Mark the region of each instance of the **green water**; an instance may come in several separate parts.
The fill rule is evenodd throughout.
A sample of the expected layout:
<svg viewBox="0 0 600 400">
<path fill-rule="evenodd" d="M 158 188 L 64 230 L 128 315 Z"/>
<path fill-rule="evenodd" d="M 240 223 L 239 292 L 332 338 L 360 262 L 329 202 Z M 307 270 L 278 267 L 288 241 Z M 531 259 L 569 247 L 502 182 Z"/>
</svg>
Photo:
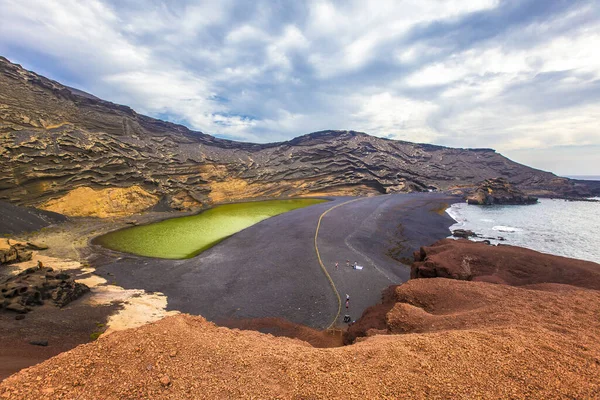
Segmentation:
<svg viewBox="0 0 600 400">
<path fill-rule="evenodd" d="M 230 236 L 267 218 L 299 208 L 305 207 L 327 201 L 320 199 L 293 199 L 289 200 L 276 200 L 220 205 L 196 215 L 184 217 L 174 218 L 147 225 L 143 225 L 112 232 L 97 238 L 95 242 L 113 250 L 151 257 L 174 259 L 183 259 L 193 257 Z"/>
</svg>

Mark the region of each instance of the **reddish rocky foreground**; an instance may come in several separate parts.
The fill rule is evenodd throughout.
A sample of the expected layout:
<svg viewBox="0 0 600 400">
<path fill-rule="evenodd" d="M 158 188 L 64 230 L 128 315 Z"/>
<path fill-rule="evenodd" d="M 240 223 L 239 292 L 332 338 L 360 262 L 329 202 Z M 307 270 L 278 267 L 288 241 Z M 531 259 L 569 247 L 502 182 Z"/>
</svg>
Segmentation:
<svg viewBox="0 0 600 400">
<path fill-rule="evenodd" d="M 453 255 L 454 265 L 444 264 L 450 270 L 461 267 L 464 257 L 488 256 L 497 261 L 491 270 L 474 268 L 469 281 L 443 278 L 415 279 L 387 291 L 386 302 L 370 309 L 349 332 L 355 336 L 369 335 L 350 346 L 331 348 L 314 348 L 305 342 L 247 331 L 218 327 L 202 318 L 183 315 L 168 318 L 136 329 L 114 333 L 60 355 L 8 378 L 0 384 L 0 398 L 79 398 L 83 399 L 174 398 L 546 398 L 599 398 L 600 391 L 600 290 L 594 289 L 600 280 L 600 265 L 569 260 L 582 268 L 571 268 L 568 258 L 542 268 L 545 261 L 560 259 L 530 251 L 528 258 L 539 260 L 524 268 L 517 257 L 523 249 L 443 241 L 423 251 L 425 258 L 418 262 L 435 262 L 434 249 L 444 247 L 448 256 Z M 500 276 L 505 284 L 475 281 L 489 275 Z M 568 276 L 570 284 L 551 281 L 557 276 Z M 501 263 L 493 255 L 505 257 Z"/>
</svg>

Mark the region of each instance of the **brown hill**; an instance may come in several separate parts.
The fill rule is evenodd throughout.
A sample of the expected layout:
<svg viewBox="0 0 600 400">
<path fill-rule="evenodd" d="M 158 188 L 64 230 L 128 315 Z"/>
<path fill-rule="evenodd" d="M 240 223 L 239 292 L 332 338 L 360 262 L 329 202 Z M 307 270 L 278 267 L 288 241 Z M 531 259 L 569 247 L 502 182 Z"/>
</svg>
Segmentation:
<svg viewBox="0 0 600 400">
<path fill-rule="evenodd" d="M 486 178 L 505 177 L 525 191 L 543 195 L 575 195 L 588 193 L 585 185 L 516 163 L 489 149 L 458 149 L 383 139 L 352 131 L 326 131 L 309 134 L 286 142 L 266 144 L 243 143 L 220 139 L 174 124 L 139 115 L 130 108 L 108 102 L 30 72 L 0 56 L 0 170 L 0 198 L 23 205 L 34 205 L 63 214 L 107 216 L 136 212 L 160 203 L 178 209 L 196 208 L 206 204 L 244 198 L 286 196 L 308 194 L 356 194 L 455 189 L 470 187 Z"/>
<path fill-rule="evenodd" d="M 464 326 L 488 326 L 496 317 L 499 312 L 515 312 L 511 309 L 504 310 L 501 297 L 488 297 L 481 286 L 467 285 L 456 291 L 445 292 L 442 287 L 448 284 L 448 279 L 421 279 L 426 278 L 448 278 L 454 280 L 499 284 L 491 287 L 495 290 L 506 285 L 534 290 L 533 297 L 540 295 L 538 291 L 559 292 L 578 289 L 589 289 L 600 294 L 600 265 L 592 262 L 551 255 L 520 247 L 503 245 L 493 246 L 467 240 L 443 239 L 414 253 L 414 262 L 411 268 L 411 281 L 399 286 L 391 286 L 383 293 L 382 302 L 367 309 L 356 323 L 348 331 L 345 342 L 353 342 L 356 338 L 377 334 L 398 333 L 399 325 L 403 333 L 411 331 L 414 321 L 405 321 L 399 324 L 390 314 L 392 310 L 415 310 L 412 306 L 419 307 L 433 314 L 449 315 L 453 321 Z M 425 318 L 433 315 L 409 313 L 411 318 L 418 317 L 430 324 L 432 330 L 451 328 L 438 320 Z M 538 302 L 525 292 L 522 297 L 528 300 L 519 307 Z M 460 313 L 470 321 L 457 322 Z M 524 314 L 521 318 L 528 319 Z"/>
<path fill-rule="evenodd" d="M 520 286 L 541 283 L 561 283 L 591 289 L 600 290 L 600 268 L 596 263 L 537 252 L 529 249 L 509 245 L 489 246 L 482 243 L 464 240 L 443 239 L 429 246 L 421 247 L 420 251 L 414 254 L 415 261 L 412 266 L 411 273 L 411 278 L 428 278 L 439 277 L 464 280 L 469 280 L 508 284 L 514 286 Z"/>
</svg>

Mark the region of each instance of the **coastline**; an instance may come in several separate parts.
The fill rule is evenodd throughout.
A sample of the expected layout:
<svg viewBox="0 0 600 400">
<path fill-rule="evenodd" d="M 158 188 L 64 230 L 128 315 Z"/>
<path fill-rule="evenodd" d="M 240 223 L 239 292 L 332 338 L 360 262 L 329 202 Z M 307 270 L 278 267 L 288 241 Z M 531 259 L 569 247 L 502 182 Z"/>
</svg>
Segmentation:
<svg viewBox="0 0 600 400">
<path fill-rule="evenodd" d="M 600 203 L 583 201 L 574 202 L 562 199 L 553 199 L 541 198 L 537 204 L 521 206 L 517 205 L 505 206 L 500 205 L 482 206 L 461 204 L 452 205 L 445 212 L 457 222 L 449 230 L 461 229 L 472 232 L 478 236 L 469 238 L 474 241 L 488 240 L 492 244 L 512 245 L 527 248 L 549 254 L 596 262 L 600 262 L 600 252 L 595 245 L 596 239 L 594 234 L 596 226 L 600 224 Z"/>
</svg>

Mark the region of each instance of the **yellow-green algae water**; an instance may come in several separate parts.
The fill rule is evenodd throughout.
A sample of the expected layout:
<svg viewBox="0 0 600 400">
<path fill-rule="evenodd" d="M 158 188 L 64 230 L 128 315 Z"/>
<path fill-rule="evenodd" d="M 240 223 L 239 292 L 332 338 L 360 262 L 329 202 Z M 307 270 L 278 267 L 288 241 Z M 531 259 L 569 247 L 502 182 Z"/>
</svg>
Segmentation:
<svg viewBox="0 0 600 400">
<path fill-rule="evenodd" d="M 109 233 L 98 238 L 94 242 L 113 250 L 151 257 L 171 259 L 183 259 L 193 257 L 230 236 L 267 218 L 293 210 L 327 201 L 320 199 L 291 199 L 289 200 L 274 200 L 220 205 L 193 216 L 173 218 L 150 224 L 133 227 Z"/>
</svg>

